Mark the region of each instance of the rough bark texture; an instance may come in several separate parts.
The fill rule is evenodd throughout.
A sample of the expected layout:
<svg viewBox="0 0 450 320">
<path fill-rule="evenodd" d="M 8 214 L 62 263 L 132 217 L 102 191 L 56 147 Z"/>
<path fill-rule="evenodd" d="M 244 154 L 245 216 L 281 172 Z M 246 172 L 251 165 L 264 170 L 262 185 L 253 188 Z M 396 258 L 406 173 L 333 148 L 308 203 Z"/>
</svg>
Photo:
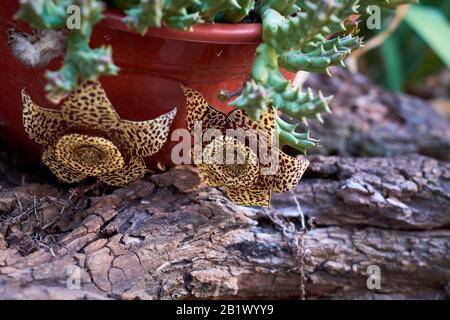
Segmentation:
<svg viewBox="0 0 450 320">
<path fill-rule="evenodd" d="M 0 298 L 130 298 L 170 299 L 215 298 L 297 298 L 301 296 L 303 282 L 306 298 L 382 298 L 386 297 L 427 298 L 445 298 L 450 276 L 449 184 L 450 166 L 425 157 L 361 160 L 317 157 L 312 159 L 312 169 L 308 177 L 291 193 L 277 195 L 273 201 L 277 210 L 250 209 L 236 206 L 225 199 L 221 191 L 200 185 L 196 171 L 189 167 L 178 167 L 103 195 L 96 195 L 95 185 L 84 191 L 84 197 L 71 196 L 54 187 L 33 184 L 4 189 L 0 195 L 0 202 L 3 218 L 0 242 Z M 381 270 L 382 288 L 375 291 L 368 290 L 366 269 L 370 265 L 378 265 Z M 298 199 L 313 228 L 303 235 L 292 232 L 300 226 L 300 212 L 296 207 L 294 197 Z M 74 272 L 80 272 L 81 290 L 66 289 L 67 281 L 73 279 Z"/>
<path fill-rule="evenodd" d="M 273 207 L 269 210 L 236 206 L 228 201 L 220 190 L 201 185 L 196 170 L 190 167 L 175 167 L 166 172 L 150 175 L 123 188 L 115 189 L 88 183 L 71 190 L 42 175 L 43 169 L 22 167 L 20 157 L 0 146 L 0 298 L 79 299 L 116 299 L 285 298 L 293 299 L 352 298 L 384 299 L 401 298 L 448 299 L 450 294 L 450 180 L 448 121 L 419 100 L 387 94 L 372 86 L 362 78 L 343 75 L 337 80 L 321 79 L 321 86 L 335 94 L 334 115 L 329 116 L 323 130 L 314 124 L 313 129 L 324 145 L 321 152 L 329 156 L 310 156 L 311 165 L 301 183 L 291 192 L 273 195 Z M 381 272 L 381 289 L 371 290 L 367 287 L 367 267 L 377 265 Z M 351 156 L 375 155 L 379 158 L 347 158 Z M 311 77 L 310 84 L 318 78 Z"/>
<path fill-rule="evenodd" d="M 448 161 L 450 160 L 450 119 L 439 113 L 423 100 L 412 96 L 391 94 L 375 86 L 364 76 L 351 74 L 348 70 L 335 68 L 332 77 L 311 74 L 305 85 L 322 90 L 326 94 L 335 96 L 331 106 L 333 113 L 324 117 L 325 124 L 310 121 L 312 136 L 321 139 L 322 147 L 312 151 L 324 155 L 355 156 L 376 156 L 385 157 L 416 153 Z M 443 83 L 440 88 L 445 88 Z"/>
</svg>

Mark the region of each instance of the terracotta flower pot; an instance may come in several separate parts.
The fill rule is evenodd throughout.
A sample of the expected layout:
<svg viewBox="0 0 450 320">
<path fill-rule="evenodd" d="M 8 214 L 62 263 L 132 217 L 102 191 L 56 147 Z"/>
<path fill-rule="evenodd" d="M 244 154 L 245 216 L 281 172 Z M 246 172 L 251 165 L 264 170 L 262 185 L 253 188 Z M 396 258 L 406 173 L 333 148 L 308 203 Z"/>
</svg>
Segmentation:
<svg viewBox="0 0 450 320">
<path fill-rule="evenodd" d="M 256 47 L 261 40 L 261 26 L 257 24 L 209 24 L 196 26 L 192 32 L 183 32 L 167 28 L 150 29 L 146 35 L 142 36 L 130 30 L 121 21 L 121 13 L 110 9 L 105 12 L 105 19 L 95 27 L 91 44 L 94 48 L 103 44 L 112 45 L 114 62 L 121 68 L 119 76 L 102 77 L 100 81 L 110 101 L 122 119 L 138 121 L 153 119 L 177 107 L 178 111 L 171 128 L 184 128 L 186 114 L 185 103 L 180 84 L 186 85 L 202 93 L 209 103 L 223 111 L 230 111 L 229 107 L 217 100 L 217 93 L 219 89 L 237 90 L 249 73 L 254 56 Z M 59 110 L 60 106 L 51 104 L 45 97 L 44 87 L 46 83 L 44 76 L 44 69 L 59 69 L 62 60 L 54 61 L 47 67 L 34 69 L 26 67 L 12 56 L 7 44 L 7 31 L 13 27 L 17 31 L 31 31 L 26 25 L 17 21 L 12 18 L 19 8 L 18 0 L 7 0 L 2 2 L 2 9 L 0 13 L 0 89 L 0 133 L 3 139 L 23 151 L 27 156 L 39 159 L 41 147 L 29 139 L 23 128 L 21 90 L 25 88 L 33 101 L 42 107 Z M 168 142 L 160 152 L 146 160 L 148 167 L 154 167 L 159 162 L 170 164 L 170 152 L 174 143 L 170 141 L 170 133 Z"/>
</svg>

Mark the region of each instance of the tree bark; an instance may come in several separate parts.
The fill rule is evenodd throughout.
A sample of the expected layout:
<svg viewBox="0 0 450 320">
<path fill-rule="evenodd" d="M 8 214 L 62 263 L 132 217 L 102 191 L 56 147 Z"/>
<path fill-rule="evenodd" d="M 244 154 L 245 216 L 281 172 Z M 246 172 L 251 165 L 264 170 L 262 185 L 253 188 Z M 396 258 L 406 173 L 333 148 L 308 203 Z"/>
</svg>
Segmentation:
<svg viewBox="0 0 450 320">
<path fill-rule="evenodd" d="M 175 167 L 164 173 L 154 174 L 120 189 L 110 190 L 97 185 L 86 185 L 70 192 L 57 186 L 30 184 L 5 188 L 0 193 L 0 298 L 83 299 L 117 298 L 129 299 L 270 298 L 308 299 L 331 298 L 448 298 L 450 277 L 450 211 L 450 164 L 424 157 L 413 156 L 395 158 L 351 159 L 332 157 L 314 157 L 308 174 L 293 192 L 274 195 L 272 210 L 236 206 L 229 202 L 220 190 L 201 185 L 196 170 L 190 167 Z M 379 266 L 381 274 L 381 288 L 372 290 L 367 287 L 369 265 Z M 308 231 L 301 230 L 303 216 Z M 82 282 L 77 290 L 77 275 Z"/>
<path fill-rule="evenodd" d="M 336 67 L 332 70 L 333 76 L 311 74 L 305 84 L 317 90 L 321 90 L 327 95 L 335 95 L 331 105 L 332 113 L 324 116 L 325 123 L 321 124 L 314 121 L 309 122 L 312 136 L 321 140 L 322 147 L 311 151 L 323 155 L 356 156 L 367 156 L 388 157 L 398 155 L 419 154 L 443 160 L 450 161 L 450 118 L 445 113 L 440 113 L 427 102 L 416 97 L 400 94 L 392 94 L 374 85 L 365 77 L 359 74 L 351 74 L 348 70 Z M 441 84 L 439 88 L 445 88 L 445 84 Z"/>
</svg>

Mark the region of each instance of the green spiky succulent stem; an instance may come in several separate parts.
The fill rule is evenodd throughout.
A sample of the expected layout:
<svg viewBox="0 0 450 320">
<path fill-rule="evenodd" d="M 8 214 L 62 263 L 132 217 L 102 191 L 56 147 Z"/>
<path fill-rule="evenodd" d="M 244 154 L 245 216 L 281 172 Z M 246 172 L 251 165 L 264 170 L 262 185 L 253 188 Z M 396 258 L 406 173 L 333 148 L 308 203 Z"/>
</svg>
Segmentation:
<svg viewBox="0 0 450 320">
<path fill-rule="evenodd" d="M 331 76 L 328 67 L 341 65 L 344 66 L 343 61 L 351 52 L 353 50 L 360 47 L 362 43 L 361 39 L 358 37 L 354 37 L 351 35 L 343 37 L 339 37 L 324 41 L 319 47 L 309 52 L 303 52 L 300 50 L 289 51 L 280 55 L 278 59 L 279 66 L 291 72 L 295 72 L 299 70 L 317 73 L 325 73 Z"/>
<path fill-rule="evenodd" d="M 304 153 L 305 154 L 310 149 L 314 147 L 318 146 L 320 141 L 312 138 L 311 139 L 309 131 L 298 133 L 300 132 L 295 132 L 299 124 L 291 124 L 285 121 L 276 114 L 275 122 L 275 126 L 278 136 L 280 145 L 287 145 Z"/>
<path fill-rule="evenodd" d="M 35 29 L 61 29 L 65 28 L 68 17 L 67 8 L 72 5 L 79 6 L 81 15 L 80 24 L 78 29 L 71 30 L 68 37 L 66 53 L 64 59 L 63 66 L 57 71 L 46 71 L 46 77 L 48 81 L 46 88 L 50 100 L 57 102 L 63 97 L 77 87 L 80 81 L 87 80 L 94 80 L 103 75 L 114 75 L 118 73 L 118 67 L 112 62 L 112 51 L 110 47 L 103 47 L 92 49 L 89 45 L 89 43 L 94 25 L 103 18 L 102 13 L 104 7 L 103 3 L 94 0 L 24 0 L 17 15 L 21 20 L 28 21 Z"/>
<path fill-rule="evenodd" d="M 304 71 L 331 75 L 329 70 L 330 66 L 344 65 L 344 60 L 353 50 L 362 46 L 362 39 L 347 33 L 347 28 L 344 23 L 348 17 L 356 15 L 360 12 L 357 0 L 316 1 L 304 0 L 293 1 L 287 0 L 262 0 L 258 11 L 262 19 L 263 39 L 264 43 L 258 47 L 252 70 L 252 78 L 244 91 L 231 105 L 244 109 L 252 118 L 258 119 L 268 105 L 272 105 L 286 116 L 303 121 L 307 126 L 307 119 L 314 119 L 322 122 L 322 114 L 330 112 L 329 103 L 332 97 L 324 97 L 321 92 L 314 94 L 312 90 L 308 88 L 304 91 L 292 85 L 279 71 L 280 67 L 292 72 Z M 315 146 L 317 141 L 310 139 L 309 135 L 295 132 L 295 128 L 284 125 L 278 119 L 276 127 L 279 134 L 281 145 L 288 145 L 304 152 L 309 148 Z M 394 6 L 411 1 L 405 0 L 363 0 L 362 8 L 366 10 L 367 6 L 376 4 L 386 6 Z"/>
<path fill-rule="evenodd" d="M 224 16 L 223 20 L 224 22 L 233 23 L 237 23 L 239 22 L 247 16 L 254 7 L 255 5 L 255 0 L 238 0 L 238 5 L 239 3 L 240 8 L 236 8 L 230 9 L 224 12 Z"/>
<path fill-rule="evenodd" d="M 49 81 L 46 86 L 46 90 L 48 93 L 50 100 L 57 102 L 68 93 L 76 88 L 80 79 L 87 80 L 95 80 L 101 75 L 114 75 L 118 73 L 118 67 L 115 66 L 112 60 L 112 51 L 110 47 L 102 47 L 95 49 L 89 47 L 86 37 L 79 32 L 71 32 L 68 39 L 67 52 L 64 58 L 64 62 L 62 68 L 57 71 L 48 71 L 45 76 Z"/>
</svg>

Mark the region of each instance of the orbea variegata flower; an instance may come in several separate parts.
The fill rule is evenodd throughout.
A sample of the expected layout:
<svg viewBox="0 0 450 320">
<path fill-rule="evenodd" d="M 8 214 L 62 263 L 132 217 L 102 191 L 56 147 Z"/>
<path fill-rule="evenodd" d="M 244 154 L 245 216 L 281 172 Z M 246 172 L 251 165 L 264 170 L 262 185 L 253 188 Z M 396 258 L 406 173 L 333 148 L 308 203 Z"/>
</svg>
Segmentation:
<svg viewBox="0 0 450 320">
<path fill-rule="evenodd" d="M 203 155 L 201 160 L 196 163 L 203 181 L 207 184 L 215 187 L 224 186 L 226 195 L 234 202 L 238 204 L 268 207 L 270 203 L 271 191 L 278 192 L 286 192 L 297 185 L 309 163 L 306 159 L 299 159 L 291 157 L 272 145 L 271 142 L 275 133 L 275 111 L 272 107 L 266 112 L 262 114 L 260 122 L 253 121 L 240 109 L 232 111 L 227 115 L 211 107 L 200 93 L 186 87 L 182 87 L 185 96 L 187 108 L 187 128 L 194 134 L 196 126 L 201 121 L 203 131 L 210 129 L 217 129 L 222 132 L 222 136 L 216 138 L 203 146 Z M 263 170 L 268 168 L 259 161 L 254 151 L 247 145 L 233 137 L 227 136 L 227 129 L 239 129 L 252 131 L 259 137 L 258 144 L 266 146 L 275 158 L 277 164 L 276 171 L 271 174 L 264 174 Z M 245 159 L 244 163 L 215 163 L 214 159 L 218 152 L 222 152 L 231 147 Z M 258 132 L 265 133 L 259 136 Z M 223 158 L 223 154 L 219 158 Z"/>
<path fill-rule="evenodd" d="M 42 156 L 42 160 L 61 181 L 68 183 L 78 182 L 89 176 L 96 176 L 100 180 L 110 185 L 119 186 L 124 185 L 144 175 L 146 170 L 146 166 L 143 157 L 151 156 L 160 150 L 167 140 L 170 126 L 176 114 L 176 108 L 169 112 L 154 119 L 140 122 L 124 120 L 120 118 L 108 98 L 100 83 L 96 81 L 85 81 L 77 90 L 73 92 L 62 102 L 61 110 L 55 110 L 43 108 L 35 104 L 24 90 L 22 91 L 23 107 L 23 121 L 25 129 L 31 139 L 45 147 Z"/>
</svg>

